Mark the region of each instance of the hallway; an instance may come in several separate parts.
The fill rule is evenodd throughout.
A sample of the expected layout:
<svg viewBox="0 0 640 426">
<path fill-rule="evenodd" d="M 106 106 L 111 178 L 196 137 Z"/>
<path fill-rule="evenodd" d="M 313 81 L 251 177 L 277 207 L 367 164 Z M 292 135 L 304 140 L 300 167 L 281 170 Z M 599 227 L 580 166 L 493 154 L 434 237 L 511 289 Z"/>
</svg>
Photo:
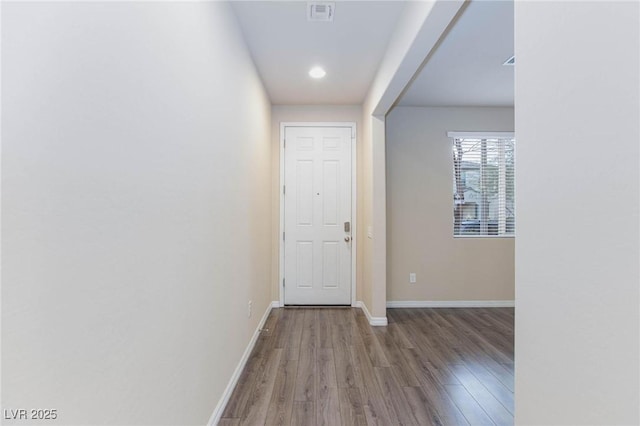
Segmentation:
<svg viewBox="0 0 640 426">
<path fill-rule="evenodd" d="M 43 424 L 58 426 L 112 425 L 392 425 L 407 424 L 640 425 L 640 0 L 552 1 L 441 0 L 425 1 L 124 1 L 1 1 L 0 198 L 2 390 L 3 426 Z M 341 138 L 286 140 L 288 127 L 352 127 L 352 133 Z M 289 299 L 293 291 L 314 292 L 345 290 L 338 301 Z M 336 158 L 303 157 L 317 145 Z M 288 231 L 287 222 L 309 233 L 309 238 Z M 318 225 L 336 233 L 327 238 L 315 232 Z M 333 308 L 283 308 L 325 304 Z"/>
<path fill-rule="evenodd" d="M 513 424 L 513 308 L 474 309 L 388 309 L 389 327 L 371 327 L 360 309 L 348 308 L 287 308 L 273 310 L 223 415 L 220 425 L 396 425 Z"/>
</svg>

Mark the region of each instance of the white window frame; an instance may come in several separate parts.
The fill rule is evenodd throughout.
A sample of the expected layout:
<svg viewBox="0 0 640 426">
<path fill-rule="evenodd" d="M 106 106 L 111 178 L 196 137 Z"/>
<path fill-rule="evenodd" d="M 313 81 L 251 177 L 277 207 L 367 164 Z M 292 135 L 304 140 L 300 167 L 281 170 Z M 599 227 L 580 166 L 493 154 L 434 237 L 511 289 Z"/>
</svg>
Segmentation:
<svg viewBox="0 0 640 426">
<path fill-rule="evenodd" d="M 515 139 L 515 133 L 502 131 L 496 132 L 454 131 L 446 132 L 450 142 L 456 139 Z M 515 238 L 515 229 L 513 234 L 489 235 L 463 235 L 452 233 L 454 238 Z M 501 182 L 501 185 L 505 185 L 505 182 Z M 514 211 L 517 207 L 514 203 Z M 514 182 L 515 180 L 515 174 L 514 176 Z"/>
</svg>

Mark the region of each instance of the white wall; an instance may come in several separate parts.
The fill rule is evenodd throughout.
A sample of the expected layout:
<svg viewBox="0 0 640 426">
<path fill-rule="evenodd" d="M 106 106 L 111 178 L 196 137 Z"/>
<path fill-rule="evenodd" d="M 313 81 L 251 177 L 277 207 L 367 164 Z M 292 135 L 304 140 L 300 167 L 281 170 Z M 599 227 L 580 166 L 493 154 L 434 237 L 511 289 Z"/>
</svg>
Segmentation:
<svg viewBox="0 0 640 426">
<path fill-rule="evenodd" d="M 57 408 L 59 424 L 206 424 L 270 299 L 270 105 L 227 3 L 54 3 L 4 3 L 2 18 L 2 231 L 2 384 L 4 409 Z M 253 299 L 253 317 L 247 318 L 247 300 Z"/>
<path fill-rule="evenodd" d="M 315 105 L 311 106 L 299 105 L 272 105 L 271 136 L 272 178 L 271 186 L 272 196 L 272 264 L 271 288 L 272 300 L 280 301 L 279 263 L 280 223 L 280 189 L 282 184 L 280 180 L 280 124 L 284 122 L 356 122 L 356 147 L 357 187 L 356 191 L 357 215 L 357 229 L 358 247 L 363 247 L 363 210 L 362 206 L 363 192 L 361 185 L 362 179 L 362 138 L 360 133 L 362 113 L 362 106 L 326 105 Z M 357 251 L 356 268 L 356 300 L 362 300 L 362 249 Z"/>
<path fill-rule="evenodd" d="M 386 262 L 384 258 L 386 254 L 386 213 L 384 208 L 376 211 L 374 207 L 374 201 L 379 203 L 385 199 L 386 184 L 374 186 L 374 181 L 384 180 L 385 173 L 384 164 L 381 170 L 374 170 L 374 137 L 377 141 L 379 152 L 384 157 L 384 140 L 380 148 L 380 133 L 384 134 L 384 122 L 363 109 L 361 134 L 362 142 L 361 146 L 360 179 L 359 186 L 362 199 L 362 209 L 360 209 L 359 239 L 358 254 L 361 258 L 359 283 L 361 300 L 365 309 L 375 317 L 386 319 L 386 299 L 385 295 L 386 281 Z M 374 198 L 374 187 L 378 191 Z M 383 226 L 381 227 L 373 226 L 376 224 Z"/>
<path fill-rule="evenodd" d="M 371 86 L 363 103 L 362 134 L 363 165 L 362 166 L 363 210 L 364 227 L 372 229 L 371 238 L 366 238 L 361 249 L 363 254 L 362 267 L 362 275 L 363 301 L 373 316 L 386 321 L 386 293 L 387 281 L 386 258 L 387 252 L 386 207 L 385 140 L 385 117 L 437 42 L 439 38 L 464 3 L 460 0 L 407 2 Z"/>
<path fill-rule="evenodd" d="M 518 142 L 517 189 L 516 288 L 516 425 L 571 424 L 631 425 L 640 423 L 639 368 L 639 258 L 639 175 L 640 11 L 638 2 L 516 2 L 516 133 Z"/>
<path fill-rule="evenodd" d="M 453 238 L 452 208 L 453 168 L 451 141 L 447 136 L 447 131 L 514 131 L 514 108 L 473 108 L 467 107 L 431 108 L 395 107 L 387 118 L 386 154 L 387 161 L 387 301 L 514 300 L 514 238 Z M 409 272 L 417 273 L 417 283 L 409 284 Z"/>
</svg>

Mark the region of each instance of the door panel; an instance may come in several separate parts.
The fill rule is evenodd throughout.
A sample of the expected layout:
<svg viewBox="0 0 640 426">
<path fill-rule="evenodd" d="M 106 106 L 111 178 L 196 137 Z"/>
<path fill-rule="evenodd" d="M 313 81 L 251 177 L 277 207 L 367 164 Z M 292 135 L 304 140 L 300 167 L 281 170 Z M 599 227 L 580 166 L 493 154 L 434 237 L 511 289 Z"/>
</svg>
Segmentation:
<svg viewBox="0 0 640 426">
<path fill-rule="evenodd" d="M 313 190 L 314 178 L 313 161 L 309 160 L 301 160 L 296 163 L 297 172 L 296 191 L 297 200 L 296 212 L 297 220 L 296 224 L 299 226 L 312 226 L 313 222 L 314 199 Z"/>
<path fill-rule="evenodd" d="M 334 160 L 323 161 L 323 173 L 322 177 L 323 181 L 323 194 L 324 194 L 322 210 L 323 210 L 322 220 L 323 225 L 328 226 L 336 226 L 338 223 L 339 212 L 338 211 L 339 205 L 338 201 L 339 193 L 339 162 Z"/>
<path fill-rule="evenodd" d="M 313 280 L 313 241 L 296 241 L 296 270 L 297 286 L 303 288 L 312 288 Z"/>
<path fill-rule="evenodd" d="M 351 301 L 351 247 L 350 232 L 345 232 L 344 223 L 351 222 L 352 148 L 351 127 L 285 127 L 285 148 L 284 171 L 286 190 L 284 197 L 284 236 L 285 304 L 302 305 L 349 305 Z"/>
</svg>

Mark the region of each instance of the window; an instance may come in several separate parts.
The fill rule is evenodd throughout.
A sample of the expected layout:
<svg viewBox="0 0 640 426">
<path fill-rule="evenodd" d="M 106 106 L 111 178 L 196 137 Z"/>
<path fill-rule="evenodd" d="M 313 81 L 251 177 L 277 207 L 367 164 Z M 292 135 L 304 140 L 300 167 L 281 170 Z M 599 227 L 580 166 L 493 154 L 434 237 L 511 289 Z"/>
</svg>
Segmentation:
<svg viewBox="0 0 640 426">
<path fill-rule="evenodd" d="M 453 171 L 453 222 L 454 236 L 515 236 L 515 187 L 514 183 L 515 161 L 515 140 L 512 133 L 483 133 L 449 132 L 448 136 L 452 139 Z"/>
</svg>

